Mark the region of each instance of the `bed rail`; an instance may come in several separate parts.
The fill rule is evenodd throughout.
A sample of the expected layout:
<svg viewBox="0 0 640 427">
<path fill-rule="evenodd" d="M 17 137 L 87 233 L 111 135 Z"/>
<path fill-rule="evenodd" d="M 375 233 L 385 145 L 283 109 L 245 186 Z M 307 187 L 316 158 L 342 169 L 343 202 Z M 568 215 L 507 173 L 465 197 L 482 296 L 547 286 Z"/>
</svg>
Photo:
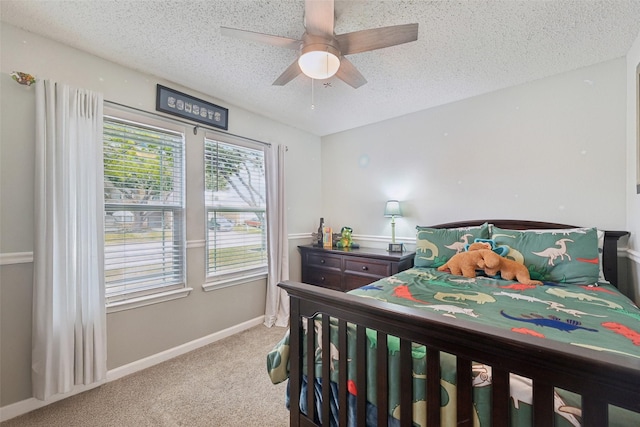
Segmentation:
<svg viewBox="0 0 640 427">
<path fill-rule="evenodd" d="M 600 427 L 608 425 L 608 404 L 614 405 L 640 414 L 640 359 L 601 352 L 501 330 L 460 319 L 444 318 L 440 315 L 287 280 L 278 285 L 289 293 L 291 306 L 290 365 L 290 396 L 291 426 L 314 426 L 315 393 L 307 393 L 308 416 L 299 411 L 299 399 L 302 381 L 303 351 L 303 320 L 322 315 L 323 329 L 328 330 L 329 317 L 339 320 L 339 347 L 345 348 L 347 322 L 357 325 L 357 381 L 359 385 L 356 408 L 358 426 L 364 426 L 366 414 L 366 393 L 361 390 L 366 372 L 364 349 L 367 343 L 366 328 L 378 331 L 377 409 L 386 416 L 378 417 L 379 425 L 386 426 L 387 404 L 386 335 L 400 337 L 401 376 L 401 426 L 412 426 L 412 380 L 411 343 L 423 344 L 427 350 L 427 426 L 440 426 L 440 384 L 439 365 L 440 351 L 457 356 L 457 425 L 470 427 L 473 423 L 472 385 L 472 361 L 492 366 L 492 426 L 509 426 L 509 374 L 514 373 L 533 380 L 533 426 L 554 426 L 554 386 L 574 392 L 582 397 L 582 418 L 584 427 Z M 347 404 L 346 358 L 339 358 L 338 406 L 344 409 Z M 329 378 L 330 355 L 329 334 L 323 334 L 322 359 L 322 378 Z M 315 331 L 311 326 L 307 331 L 307 366 L 313 366 Z M 330 410 L 329 387 L 323 387 L 322 420 L 328 420 Z M 346 426 L 346 411 L 339 411 L 339 426 Z M 309 369 L 307 382 L 314 385 L 314 371 Z"/>
</svg>

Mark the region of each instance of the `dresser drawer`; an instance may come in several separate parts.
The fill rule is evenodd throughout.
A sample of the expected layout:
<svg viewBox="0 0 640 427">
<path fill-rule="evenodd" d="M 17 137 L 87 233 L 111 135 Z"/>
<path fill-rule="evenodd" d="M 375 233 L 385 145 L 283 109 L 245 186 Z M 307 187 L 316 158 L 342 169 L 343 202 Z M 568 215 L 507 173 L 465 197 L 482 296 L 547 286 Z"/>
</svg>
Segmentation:
<svg viewBox="0 0 640 427">
<path fill-rule="evenodd" d="M 336 290 L 343 291 L 342 286 L 342 276 L 341 272 L 335 272 L 328 270 L 320 268 L 312 268 L 310 267 L 306 269 L 304 281 L 307 283 L 320 286 L 327 288 Z"/>
<path fill-rule="evenodd" d="M 332 268 L 341 269 L 341 257 L 336 255 L 320 253 L 308 253 L 307 256 L 307 265 L 311 267 L 325 267 Z"/>
<path fill-rule="evenodd" d="M 357 257 L 345 258 L 345 273 L 364 274 L 378 276 L 378 278 L 389 276 L 392 274 L 391 269 L 391 263 L 385 261 L 361 258 Z"/>
</svg>

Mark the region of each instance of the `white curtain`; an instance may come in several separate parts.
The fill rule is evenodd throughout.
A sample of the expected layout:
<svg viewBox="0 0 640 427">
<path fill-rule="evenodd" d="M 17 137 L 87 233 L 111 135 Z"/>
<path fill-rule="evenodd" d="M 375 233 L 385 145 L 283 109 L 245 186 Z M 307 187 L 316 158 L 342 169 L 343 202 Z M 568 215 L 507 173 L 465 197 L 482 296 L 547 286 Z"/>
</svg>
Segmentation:
<svg viewBox="0 0 640 427">
<path fill-rule="evenodd" d="M 267 186 L 267 221 L 269 270 L 268 274 L 266 308 L 264 324 L 269 327 L 274 325 L 285 327 L 289 325 L 289 298 L 287 293 L 277 286 L 279 282 L 289 279 L 288 238 L 285 191 L 285 158 L 286 146 L 279 145 L 275 147 L 271 146 L 265 150 Z"/>
<path fill-rule="evenodd" d="M 86 90 L 76 89 L 55 82 L 39 80 L 36 84 L 36 153 L 34 270 L 32 354 L 32 376 L 33 394 L 37 399 L 45 400 L 54 395 L 71 391 L 75 384 L 91 384 L 104 381 L 106 377 L 106 319 L 103 266 L 103 170 L 102 149 L 103 95 Z"/>
</svg>

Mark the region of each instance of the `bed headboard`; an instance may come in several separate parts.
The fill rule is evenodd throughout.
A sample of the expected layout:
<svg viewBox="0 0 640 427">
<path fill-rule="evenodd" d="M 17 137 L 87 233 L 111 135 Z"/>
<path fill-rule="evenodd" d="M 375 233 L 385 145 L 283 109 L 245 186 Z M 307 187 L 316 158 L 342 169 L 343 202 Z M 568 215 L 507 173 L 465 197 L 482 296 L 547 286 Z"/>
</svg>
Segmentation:
<svg viewBox="0 0 640 427">
<path fill-rule="evenodd" d="M 469 220 L 446 223 L 434 225 L 430 225 L 431 228 L 452 228 L 481 225 L 486 222 L 494 225 L 500 228 L 520 230 L 538 229 L 542 230 L 549 229 L 579 228 L 577 226 L 555 223 L 537 221 L 502 219 L 489 219 L 485 220 Z M 605 236 L 603 250 L 603 271 L 606 279 L 612 284 L 617 286 L 618 282 L 617 243 L 621 237 L 630 234 L 626 231 L 605 231 Z"/>
</svg>

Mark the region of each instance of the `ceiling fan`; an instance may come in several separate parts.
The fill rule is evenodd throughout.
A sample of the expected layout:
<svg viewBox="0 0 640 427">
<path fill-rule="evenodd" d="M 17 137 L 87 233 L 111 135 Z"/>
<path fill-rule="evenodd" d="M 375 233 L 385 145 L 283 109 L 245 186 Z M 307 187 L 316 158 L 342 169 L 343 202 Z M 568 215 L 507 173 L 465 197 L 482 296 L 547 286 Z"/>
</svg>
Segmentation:
<svg viewBox="0 0 640 427">
<path fill-rule="evenodd" d="M 284 37 L 225 27 L 221 27 L 221 35 L 234 37 L 299 51 L 299 58 L 295 61 L 274 81 L 273 85 L 283 86 L 302 73 L 314 79 L 326 79 L 334 75 L 356 89 L 367 82 L 364 77 L 344 55 L 360 53 L 406 43 L 417 40 L 418 23 L 400 25 L 364 30 L 338 35 L 334 34 L 334 0 L 305 0 L 304 26 L 306 30 L 300 40 Z"/>
</svg>

